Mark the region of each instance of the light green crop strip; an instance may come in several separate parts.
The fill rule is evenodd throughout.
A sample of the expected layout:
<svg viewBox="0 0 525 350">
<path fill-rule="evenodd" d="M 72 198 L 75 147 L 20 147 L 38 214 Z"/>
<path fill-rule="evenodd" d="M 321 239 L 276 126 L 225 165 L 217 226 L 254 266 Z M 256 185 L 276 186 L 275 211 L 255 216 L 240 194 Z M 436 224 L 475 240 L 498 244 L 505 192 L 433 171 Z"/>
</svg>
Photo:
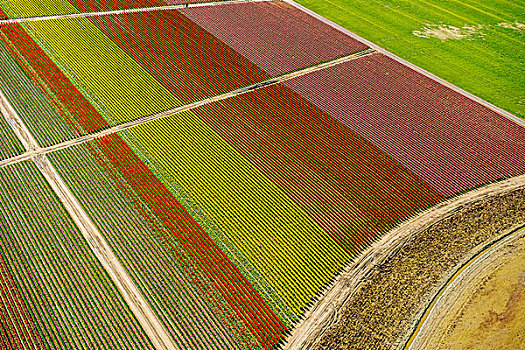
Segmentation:
<svg viewBox="0 0 525 350">
<path fill-rule="evenodd" d="M 0 6 L 10 18 L 23 17 L 32 17 L 48 15 L 63 14 L 78 13 L 78 10 L 68 2 L 63 0 L 0 0 Z"/>
</svg>

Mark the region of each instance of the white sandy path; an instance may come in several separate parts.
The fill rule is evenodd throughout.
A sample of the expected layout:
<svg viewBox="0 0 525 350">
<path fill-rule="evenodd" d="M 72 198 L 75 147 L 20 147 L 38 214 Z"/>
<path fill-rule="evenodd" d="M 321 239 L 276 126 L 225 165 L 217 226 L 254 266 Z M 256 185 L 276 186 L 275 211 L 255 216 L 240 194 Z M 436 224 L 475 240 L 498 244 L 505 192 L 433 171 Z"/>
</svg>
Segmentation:
<svg viewBox="0 0 525 350">
<path fill-rule="evenodd" d="M 131 13 L 158 11 L 173 10 L 185 8 L 226 5 L 250 2 L 262 2 L 275 1 L 273 0 L 234 0 L 228 1 L 224 0 L 222 1 L 218 1 L 195 3 L 156 6 L 117 10 L 92 12 L 85 12 L 56 15 L 48 15 L 29 17 L 12 18 L 0 20 L 0 25 L 4 23 L 16 23 L 36 21 L 69 18 L 91 17 L 98 16 L 117 15 Z"/>
<path fill-rule="evenodd" d="M 41 154 L 32 159 L 40 170 L 71 217 L 88 243 L 95 255 L 109 275 L 140 324 L 156 349 L 174 349 L 178 348 L 167 331 L 159 321 L 138 289 L 105 240 L 100 232 L 45 155 Z M 37 152 L 41 149 L 37 142 L 6 98 L 2 91 L 0 91 L 0 111 L 21 141 L 28 152 Z"/>
</svg>

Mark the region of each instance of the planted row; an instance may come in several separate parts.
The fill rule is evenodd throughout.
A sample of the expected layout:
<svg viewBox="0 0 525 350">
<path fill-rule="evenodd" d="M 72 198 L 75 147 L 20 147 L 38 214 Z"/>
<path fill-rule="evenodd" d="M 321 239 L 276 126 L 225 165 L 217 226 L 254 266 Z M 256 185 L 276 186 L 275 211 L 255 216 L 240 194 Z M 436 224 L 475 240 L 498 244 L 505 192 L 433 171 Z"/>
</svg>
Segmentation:
<svg viewBox="0 0 525 350">
<path fill-rule="evenodd" d="M 190 8 L 180 10 L 183 14 L 218 38 L 271 75 L 279 75 L 366 49 L 368 46 L 339 31 L 291 5 L 280 1 L 232 4 L 225 6 L 210 6 Z"/>
<path fill-rule="evenodd" d="M 442 195 L 360 136 L 285 86 L 278 84 L 197 108 L 194 112 L 269 178 L 307 213 L 349 253 L 355 254 L 385 231 L 414 213 L 443 199 Z"/>
<path fill-rule="evenodd" d="M 66 118 L 71 118 L 68 114 L 60 115 L 60 110 L 67 114 L 67 108 L 55 108 L 50 101 L 58 101 L 45 82 L 40 79 L 19 48 L 15 47 L 7 34 L 9 30 L 9 25 L 5 25 L 0 31 L 0 88 L 18 115 L 24 122 L 39 144 L 44 147 L 59 143 L 76 137 L 80 134 L 67 124 Z M 7 49 L 6 44 L 11 48 L 11 52 Z M 16 54 L 17 59 L 10 53 L 12 52 Z"/>
<path fill-rule="evenodd" d="M 1 256 L 21 298 L 29 311 L 30 318 L 36 327 L 35 331 L 46 348 L 60 349 L 83 348 L 151 348 L 149 341 L 140 326 L 86 242 L 33 162 L 23 162 L 0 169 L 0 208 Z M 16 343 L 21 333 L 16 334 L 12 332 L 8 342 Z"/>
<path fill-rule="evenodd" d="M 363 137 L 446 196 L 450 196 L 482 184 L 525 171 L 525 128 L 500 114 L 382 54 L 376 54 L 296 78 L 285 83 L 289 87 Z"/>
<path fill-rule="evenodd" d="M 24 149 L 22 144 L 9 125 L 6 121 L 5 117 L 0 113 L 0 160 L 4 160 L 23 153 Z"/>
<path fill-rule="evenodd" d="M 51 160 L 70 188 L 86 210 L 147 300 L 178 344 L 183 348 L 207 349 L 238 348 L 232 336 L 226 329 L 226 325 L 216 315 L 207 302 L 206 297 L 183 269 L 183 262 L 179 262 L 173 253 L 167 249 L 155 223 L 146 221 L 139 208 L 132 203 L 137 199 L 131 192 L 102 165 L 85 146 L 77 146 L 51 154 Z"/>
</svg>

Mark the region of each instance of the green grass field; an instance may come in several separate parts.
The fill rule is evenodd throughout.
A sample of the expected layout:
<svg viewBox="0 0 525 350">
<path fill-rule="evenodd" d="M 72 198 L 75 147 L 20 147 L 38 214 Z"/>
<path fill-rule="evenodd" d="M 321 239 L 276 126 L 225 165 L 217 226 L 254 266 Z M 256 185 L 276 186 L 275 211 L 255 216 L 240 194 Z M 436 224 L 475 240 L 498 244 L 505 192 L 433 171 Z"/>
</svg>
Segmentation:
<svg viewBox="0 0 525 350">
<path fill-rule="evenodd" d="M 524 40 L 525 26 L 525 7 L 518 1 L 506 0 L 298 0 L 299 3 L 403 58 L 472 93 L 520 117 L 525 118 Z"/>
</svg>

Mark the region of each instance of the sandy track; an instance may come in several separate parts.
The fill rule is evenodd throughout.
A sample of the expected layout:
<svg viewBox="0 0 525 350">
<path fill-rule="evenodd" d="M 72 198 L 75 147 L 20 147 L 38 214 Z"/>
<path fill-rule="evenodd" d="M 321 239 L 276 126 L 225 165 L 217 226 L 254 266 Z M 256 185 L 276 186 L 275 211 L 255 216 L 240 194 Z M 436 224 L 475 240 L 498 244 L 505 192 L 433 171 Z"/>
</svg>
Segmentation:
<svg viewBox="0 0 525 350">
<path fill-rule="evenodd" d="M 408 240 L 416 236 L 429 227 L 457 212 L 471 203 L 502 194 L 521 188 L 525 188 L 525 174 L 499 182 L 490 184 L 439 204 L 406 221 L 386 234 L 378 241 L 373 244 L 348 266 L 344 270 L 336 279 L 325 293 L 305 315 L 303 320 L 292 330 L 282 348 L 287 349 L 313 349 L 329 327 L 339 321 L 345 303 L 359 287 L 360 283 L 370 275 L 376 267 L 398 252 Z"/>
<path fill-rule="evenodd" d="M 56 170 L 45 155 L 38 155 L 30 160 L 33 160 L 46 179 L 80 231 L 99 261 L 107 272 L 154 346 L 158 349 L 176 349 L 177 347 L 169 334 L 157 318 L 140 292 L 105 240 L 100 232 L 72 193 Z M 28 152 L 37 152 L 41 149 L 37 142 L 6 98 L 0 90 L 0 111 L 21 141 Z"/>
<path fill-rule="evenodd" d="M 146 7 L 127 9 L 106 11 L 74 13 L 70 14 L 53 15 L 49 15 L 30 17 L 11 18 L 0 20 L 0 25 L 6 23 L 16 23 L 36 21 L 69 18 L 75 18 L 88 17 L 112 15 L 117 15 L 131 13 L 158 11 L 173 10 L 185 8 L 226 5 L 250 2 L 260 2 L 275 1 L 273 0 L 224 0 L 220 1 L 214 1 L 198 3 L 194 3 L 171 5 L 167 5 Z"/>
<path fill-rule="evenodd" d="M 447 324 L 451 321 L 447 316 L 453 309 L 458 307 L 462 303 L 458 300 L 469 298 L 485 275 L 485 279 L 494 271 L 514 257 L 511 253 L 514 245 L 525 239 L 525 228 L 522 228 L 509 234 L 495 244 L 488 247 L 470 260 L 469 262 L 456 273 L 437 296 L 436 300 L 425 313 L 421 319 L 405 348 L 410 350 L 421 349 L 429 349 L 437 346 L 439 339 L 436 339 L 446 330 Z"/>
</svg>

